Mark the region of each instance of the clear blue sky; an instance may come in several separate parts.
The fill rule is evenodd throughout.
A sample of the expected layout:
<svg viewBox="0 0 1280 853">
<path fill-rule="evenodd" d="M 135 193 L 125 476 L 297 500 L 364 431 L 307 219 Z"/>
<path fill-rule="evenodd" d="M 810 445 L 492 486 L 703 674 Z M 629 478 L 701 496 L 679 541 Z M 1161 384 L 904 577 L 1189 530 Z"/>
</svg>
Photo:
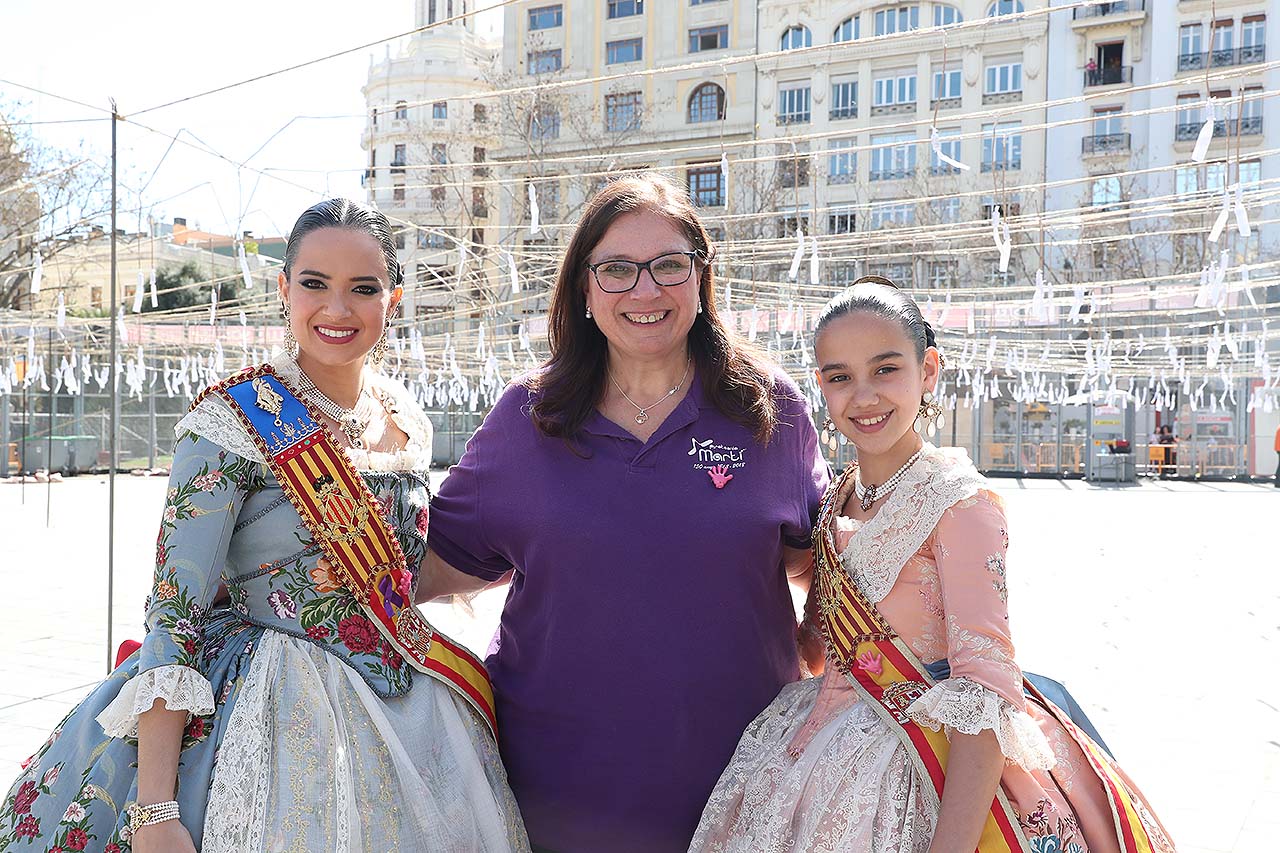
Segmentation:
<svg viewBox="0 0 1280 853">
<path fill-rule="evenodd" d="M 126 117 L 134 111 L 412 29 L 413 0 L 377 0 L 364 4 L 326 0 L 251 3 L 238 0 L 200 6 L 150 0 L 110 3 L 81 0 L 0 0 L 0 31 L 7 35 L 0 57 L 0 77 L 104 107 L 113 96 Z M 382 58 L 388 47 L 380 46 L 178 106 L 138 116 L 138 121 L 172 134 L 181 128 L 237 163 L 252 155 L 249 165 L 303 186 L 297 187 L 258 175 L 183 146 L 175 146 L 160 165 L 170 141 L 126 123 L 120 126 L 121 178 L 133 184 L 152 179 L 145 196 L 154 205 L 148 212 L 161 221 L 180 215 L 208 230 L 230 233 L 238 224 L 263 236 L 285 233 L 301 210 L 325 194 L 363 198 L 359 177 L 365 159 L 358 144 L 364 123 L 362 93 L 371 57 Z M 33 126 L 42 142 L 107 160 L 110 128 L 104 123 Z M 0 104 L 20 104 L 18 120 L 45 121 L 89 116 L 90 110 L 0 84 Z M 501 27 L 500 13 L 488 13 L 482 27 Z M 300 119 L 285 127 L 294 116 L 351 116 L 328 120 Z M 137 227 L 136 214 L 121 226 Z"/>
</svg>

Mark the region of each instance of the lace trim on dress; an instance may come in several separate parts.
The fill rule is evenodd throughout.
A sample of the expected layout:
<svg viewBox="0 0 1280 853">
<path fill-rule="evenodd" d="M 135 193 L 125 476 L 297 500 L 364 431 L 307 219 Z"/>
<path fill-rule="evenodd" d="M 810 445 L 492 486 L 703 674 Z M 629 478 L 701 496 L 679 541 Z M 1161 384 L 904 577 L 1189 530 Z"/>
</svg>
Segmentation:
<svg viewBox="0 0 1280 853">
<path fill-rule="evenodd" d="M 168 710 L 185 710 L 196 716 L 208 715 L 216 709 L 211 683 L 195 669 L 180 665 L 166 665 L 143 671 L 126 681 L 116 698 L 95 718 L 109 737 L 136 737 L 138 733 L 138 715 L 151 709 L 157 699 L 163 699 Z"/>
<path fill-rule="evenodd" d="M 994 731 L 1002 753 L 1007 760 L 1017 764 L 1027 771 L 1051 769 L 1055 763 L 1054 753 L 1044 734 L 1025 710 L 1016 707 L 993 691 L 968 678 L 956 677 L 938 682 L 909 706 L 906 712 L 914 721 L 935 731 L 945 727 L 949 736 L 954 731 L 972 735 L 988 729 Z"/>
<path fill-rule="evenodd" d="M 432 454 L 432 424 L 404 385 L 366 367 L 365 380 L 391 403 L 393 423 L 405 433 L 409 440 L 405 448 L 390 452 L 343 447 L 347 456 L 358 471 L 392 472 L 424 470 L 429 467 Z M 236 416 L 223 401 L 215 397 L 207 397 L 179 421 L 175 428 L 175 433 L 189 432 L 202 437 L 246 459 L 265 464 L 265 460 Z M 278 375 L 295 387 L 302 372 L 291 358 L 277 350 L 271 361 Z"/>
<path fill-rule="evenodd" d="M 986 486 L 986 481 L 976 470 L 963 449 L 955 448 L 940 449 L 926 442 L 919 460 L 908 472 L 877 513 L 867 521 L 850 541 L 841 555 L 842 563 L 855 582 L 872 603 L 878 603 L 888 595 L 906 562 L 923 546 L 946 511 L 957 502 L 973 496 Z"/>
</svg>

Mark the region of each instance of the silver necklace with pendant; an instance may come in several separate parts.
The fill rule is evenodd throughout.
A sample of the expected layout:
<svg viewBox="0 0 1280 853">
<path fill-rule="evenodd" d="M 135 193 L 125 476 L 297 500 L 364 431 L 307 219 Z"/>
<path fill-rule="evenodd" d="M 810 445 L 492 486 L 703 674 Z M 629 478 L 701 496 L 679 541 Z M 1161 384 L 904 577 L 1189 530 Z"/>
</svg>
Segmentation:
<svg viewBox="0 0 1280 853">
<path fill-rule="evenodd" d="M 371 419 L 367 417 L 361 418 L 356 412 L 367 393 L 363 384 L 357 396 L 356 406 L 350 409 L 340 406 L 323 393 L 305 373 L 299 370 L 300 379 L 299 388 L 303 395 L 323 413 L 337 423 L 353 448 L 365 449 L 365 442 L 363 436 L 369 425 Z"/>
<path fill-rule="evenodd" d="M 923 448 L 911 456 L 909 460 L 889 478 L 879 485 L 873 484 L 862 486 L 856 473 L 854 480 L 854 490 L 863 511 L 869 511 L 875 502 L 885 497 L 893 491 L 903 478 L 912 465 L 919 459 L 923 451 Z"/>
<path fill-rule="evenodd" d="M 679 382 L 666 393 L 660 400 L 648 406 L 642 407 L 628 396 L 616 381 L 611 372 L 609 374 L 610 380 L 618 391 L 637 411 L 634 419 L 636 424 L 643 425 L 649 420 L 648 412 L 665 402 L 679 392 L 688 376 L 691 365 L 691 359 L 687 361 L 685 370 Z"/>
</svg>

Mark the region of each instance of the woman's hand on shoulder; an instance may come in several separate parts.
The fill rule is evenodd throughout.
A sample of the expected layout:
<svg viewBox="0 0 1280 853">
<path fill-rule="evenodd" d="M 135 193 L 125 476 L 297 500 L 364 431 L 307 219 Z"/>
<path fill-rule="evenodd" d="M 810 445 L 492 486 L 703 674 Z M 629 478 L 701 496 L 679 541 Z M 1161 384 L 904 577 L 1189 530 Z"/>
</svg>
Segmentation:
<svg viewBox="0 0 1280 853">
<path fill-rule="evenodd" d="M 132 842 L 132 853 L 197 853 L 190 833 L 180 820 L 175 819 L 142 827 L 135 832 Z"/>
</svg>

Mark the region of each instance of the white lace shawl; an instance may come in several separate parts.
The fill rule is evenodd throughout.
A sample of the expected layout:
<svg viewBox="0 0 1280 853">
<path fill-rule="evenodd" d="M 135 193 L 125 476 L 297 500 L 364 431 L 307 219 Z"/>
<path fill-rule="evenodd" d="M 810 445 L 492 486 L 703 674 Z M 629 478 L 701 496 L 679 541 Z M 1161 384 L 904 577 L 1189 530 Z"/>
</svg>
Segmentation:
<svg viewBox="0 0 1280 853">
<path fill-rule="evenodd" d="M 874 517 L 861 526 L 841 554 L 842 565 L 869 600 L 877 604 L 889 594 L 906 562 L 923 546 L 949 508 L 987 488 L 987 483 L 962 448 L 938 448 L 925 442 L 922 454 Z M 1052 768 L 1055 758 L 1046 738 L 1024 708 L 1014 706 L 996 692 L 968 678 L 956 677 L 938 682 L 908 708 L 908 714 L 921 725 L 974 735 L 987 728 L 994 731 L 1004 757 L 1028 770 Z"/>
<path fill-rule="evenodd" d="M 408 445 L 400 451 L 384 452 L 344 447 L 344 451 L 358 471 L 425 471 L 430 465 L 432 449 L 432 424 L 404 385 L 366 367 L 364 375 L 365 383 L 393 403 L 392 421 L 408 436 Z M 175 428 L 175 433 L 189 432 L 207 439 L 244 458 L 264 464 L 265 460 L 236 416 L 220 398 L 209 396 L 179 421 Z M 278 352 L 270 362 L 280 377 L 296 389 L 301 372 L 295 361 Z"/>
</svg>

